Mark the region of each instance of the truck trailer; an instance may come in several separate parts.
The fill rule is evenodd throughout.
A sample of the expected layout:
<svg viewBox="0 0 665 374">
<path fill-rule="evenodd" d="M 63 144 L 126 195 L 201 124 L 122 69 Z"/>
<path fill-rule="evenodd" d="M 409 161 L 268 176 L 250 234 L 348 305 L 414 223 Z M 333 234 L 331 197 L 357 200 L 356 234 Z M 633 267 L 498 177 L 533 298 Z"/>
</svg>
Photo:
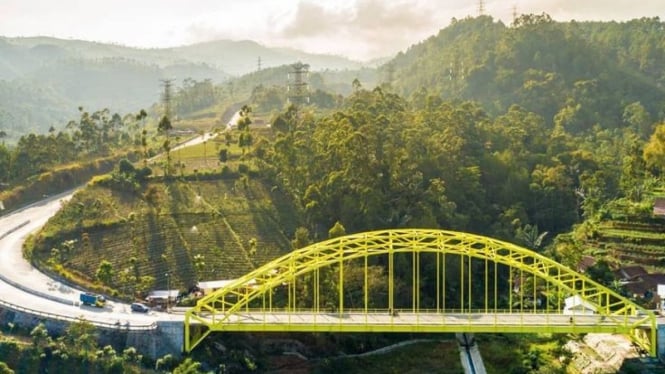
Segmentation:
<svg viewBox="0 0 665 374">
<path fill-rule="evenodd" d="M 105 305 L 106 301 L 104 297 L 105 296 L 88 293 L 81 293 L 80 296 L 80 301 L 85 305 L 94 306 L 99 308 L 103 308 Z"/>
</svg>

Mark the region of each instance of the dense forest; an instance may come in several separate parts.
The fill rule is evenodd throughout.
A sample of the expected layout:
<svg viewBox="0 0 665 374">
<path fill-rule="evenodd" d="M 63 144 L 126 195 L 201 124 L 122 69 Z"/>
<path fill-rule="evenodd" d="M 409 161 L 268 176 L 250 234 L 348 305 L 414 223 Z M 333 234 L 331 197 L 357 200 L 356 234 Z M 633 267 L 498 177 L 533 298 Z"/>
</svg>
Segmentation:
<svg viewBox="0 0 665 374">
<path fill-rule="evenodd" d="M 391 82 L 400 93 L 422 102 L 429 91 L 446 98 L 479 101 L 485 110 L 494 115 L 505 112 L 510 106 L 517 104 L 529 111 L 540 114 L 549 125 L 557 125 L 574 134 L 589 130 L 597 124 L 604 128 L 620 128 L 632 119 L 632 126 L 642 121 L 641 137 L 647 137 L 651 130 L 648 126 L 663 116 L 665 74 L 658 67 L 665 54 L 665 40 L 662 33 L 663 23 L 657 18 L 644 18 L 623 23 L 555 22 L 547 15 L 521 15 L 510 28 L 488 16 L 456 21 L 435 36 L 399 55 L 383 68 L 392 76 Z M 646 113 L 635 113 L 637 101 Z"/>
</svg>

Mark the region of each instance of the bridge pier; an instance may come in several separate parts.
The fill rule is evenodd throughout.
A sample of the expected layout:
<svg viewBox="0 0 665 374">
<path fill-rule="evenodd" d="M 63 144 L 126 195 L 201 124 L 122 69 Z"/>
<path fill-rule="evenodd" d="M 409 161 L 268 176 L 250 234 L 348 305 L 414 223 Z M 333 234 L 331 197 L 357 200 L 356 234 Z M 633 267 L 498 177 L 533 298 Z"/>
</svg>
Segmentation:
<svg viewBox="0 0 665 374">
<path fill-rule="evenodd" d="M 466 374 L 486 374 L 486 370 L 479 350 L 475 340 L 474 334 L 468 333 L 457 333 L 456 338 L 458 342 L 458 346 L 460 351 L 460 357 L 462 365 Z"/>
</svg>

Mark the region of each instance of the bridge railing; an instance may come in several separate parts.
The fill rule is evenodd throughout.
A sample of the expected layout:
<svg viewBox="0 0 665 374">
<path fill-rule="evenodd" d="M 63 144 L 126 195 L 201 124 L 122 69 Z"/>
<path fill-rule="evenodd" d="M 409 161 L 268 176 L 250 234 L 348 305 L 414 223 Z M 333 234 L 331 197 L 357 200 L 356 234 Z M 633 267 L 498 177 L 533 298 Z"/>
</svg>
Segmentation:
<svg viewBox="0 0 665 374">
<path fill-rule="evenodd" d="M 616 318 L 633 317 L 642 317 L 646 315 L 642 314 L 635 314 L 631 315 L 622 313 L 617 315 L 598 313 L 586 313 L 573 310 L 566 312 L 561 310 L 547 309 L 538 309 L 526 308 L 522 310 L 518 308 L 508 309 L 487 309 L 483 308 L 465 309 L 454 308 L 450 309 L 421 308 L 416 310 L 410 307 L 396 308 L 391 310 L 386 308 L 344 308 L 341 313 L 366 314 L 374 314 L 389 313 L 392 311 L 400 313 L 425 314 L 484 315 L 500 314 L 511 315 L 521 314 L 526 315 L 562 315 L 571 316 L 594 315 L 599 317 L 604 316 Z M 310 307 L 300 308 L 273 307 L 271 308 L 241 308 L 233 314 L 253 313 L 251 314 L 271 314 L 276 313 L 287 314 L 310 313 L 329 314 L 340 313 L 340 310 L 332 308 L 314 308 Z M 204 315 L 210 313 L 204 312 L 197 313 Z"/>
<path fill-rule="evenodd" d="M 153 323 L 143 325 L 131 324 L 129 325 L 118 322 L 113 323 L 97 321 L 91 321 L 81 317 L 74 317 L 53 313 L 41 311 L 23 307 L 0 299 L 0 306 L 2 306 L 18 312 L 30 314 L 48 319 L 66 322 L 75 322 L 86 321 L 98 327 L 108 329 L 122 329 L 135 331 L 148 330 L 153 330 L 157 328 L 157 324 L 153 322 Z"/>
</svg>

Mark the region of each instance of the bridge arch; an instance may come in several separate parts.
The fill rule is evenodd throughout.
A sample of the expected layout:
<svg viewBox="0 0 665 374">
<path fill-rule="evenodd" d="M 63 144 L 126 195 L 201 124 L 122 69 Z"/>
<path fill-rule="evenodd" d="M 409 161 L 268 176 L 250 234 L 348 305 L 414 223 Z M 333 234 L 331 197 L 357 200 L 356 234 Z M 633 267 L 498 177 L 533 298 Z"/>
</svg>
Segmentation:
<svg viewBox="0 0 665 374">
<path fill-rule="evenodd" d="M 496 322 L 500 317 L 529 314 L 545 316 L 545 321 L 529 327 L 522 316 L 520 324 L 504 325 L 505 332 L 547 331 L 552 332 L 619 332 L 628 334 L 635 343 L 655 356 L 656 322 L 655 315 L 593 280 L 533 251 L 502 241 L 478 235 L 452 231 L 425 229 L 395 229 L 352 234 L 316 243 L 280 257 L 231 282 L 226 286 L 202 298 L 185 315 L 185 350 L 190 351 L 212 331 L 412 331 L 453 331 L 490 332 L 503 331 Z M 338 296 L 334 308 L 335 314 L 358 313 L 364 316 L 365 325 L 345 327 L 343 321 L 333 325 L 315 321 L 317 317 L 332 311 L 321 305 L 321 270 L 336 267 L 335 286 Z M 387 304 L 378 310 L 369 307 L 369 289 L 368 272 L 372 259 L 383 255 L 387 285 Z M 345 270 L 353 261 L 360 262 L 359 267 L 364 274 L 362 307 L 358 309 L 345 307 Z M 554 319 L 562 317 L 564 296 L 575 296 L 586 307 L 594 310 L 599 319 L 587 319 L 586 324 L 560 326 Z M 419 321 L 421 316 L 444 315 L 448 313 L 465 316 L 494 315 L 494 326 L 468 324 L 464 326 L 425 326 Z M 406 307 L 395 303 L 396 269 L 395 259 L 410 255 L 412 305 Z M 313 323 L 298 325 L 291 321 L 303 309 L 297 302 L 298 286 L 311 281 L 309 310 L 314 319 Z M 445 260 L 452 255 L 459 267 L 459 280 L 456 291 L 461 296 L 458 304 L 446 306 L 446 280 L 451 265 Z M 399 310 L 415 315 L 416 324 L 391 320 L 371 323 L 367 316 L 391 314 Z M 436 302 L 424 307 L 421 303 L 421 280 L 436 284 Z M 263 324 L 251 324 L 239 320 L 238 315 L 263 315 Z M 557 295 L 555 305 L 546 300 L 544 308 L 536 302 L 541 293 Z M 421 274 L 423 259 L 437 275 L 426 277 Z M 269 313 L 282 313 L 287 322 L 265 319 Z M 503 285 L 499 284 L 499 266 L 508 273 L 508 279 L 502 279 Z M 528 281 L 533 282 L 526 299 L 524 293 Z M 286 296 L 275 301 L 277 290 Z M 499 296 L 499 289 L 508 289 L 507 295 Z M 524 308 L 525 300 L 531 300 L 531 306 Z M 542 282 L 540 292 L 537 283 Z M 520 291 L 514 290 L 516 283 Z"/>
</svg>

